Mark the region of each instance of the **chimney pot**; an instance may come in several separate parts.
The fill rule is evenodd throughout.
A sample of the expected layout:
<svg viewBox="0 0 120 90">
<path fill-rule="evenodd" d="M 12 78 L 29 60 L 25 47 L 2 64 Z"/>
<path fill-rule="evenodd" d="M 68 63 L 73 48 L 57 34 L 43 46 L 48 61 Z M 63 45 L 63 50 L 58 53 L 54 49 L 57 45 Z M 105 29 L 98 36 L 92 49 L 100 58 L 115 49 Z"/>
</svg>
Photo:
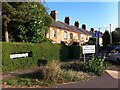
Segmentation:
<svg viewBox="0 0 120 90">
<path fill-rule="evenodd" d="M 58 20 L 58 14 L 56 10 L 53 10 L 53 12 L 52 10 L 50 14 L 52 18 L 56 21 Z"/>
<path fill-rule="evenodd" d="M 93 33 L 94 32 L 94 28 L 91 28 L 90 31 L 91 32 Z"/>
<path fill-rule="evenodd" d="M 66 16 L 64 22 L 69 25 L 70 25 L 70 17 L 68 16 L 67 18 Z"/>
<path fill-rule="evenodd" d="M 86 25 L 84 24 L 82 24 L 82 29 L 86 30 Z"/>
<path fill-rule="evenodd" d="M 79 28 L 79 21 L 75 21 L 74 26 L 77 26 L 75 27 Z"/>
</svg>

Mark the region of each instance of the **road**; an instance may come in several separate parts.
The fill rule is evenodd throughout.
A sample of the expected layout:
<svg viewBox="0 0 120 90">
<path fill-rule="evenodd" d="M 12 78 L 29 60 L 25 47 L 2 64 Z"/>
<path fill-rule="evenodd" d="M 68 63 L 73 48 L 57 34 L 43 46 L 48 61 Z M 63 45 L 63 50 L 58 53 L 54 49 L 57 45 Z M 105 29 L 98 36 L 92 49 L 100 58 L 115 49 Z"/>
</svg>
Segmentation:
<svg viewBox="0 0 120 90">
<path fill-rule="evenodd" d="M 57 88 L 118 88 L 119 87 L 120 88 L 119 86 L 120 82 L 120 77 L 117 78 L 113 77 L 116 76 L 114 72 L 112 73 L 113 75 L 114 76 L 111 75 L 109 74 L 112 72 L 109 73 L 106 72 L 105 74 L 99 77 L 97 77 L 91 80 L 84 82 L 80 82 L 72 84 L 67 84 L 57 85 L 56 89 Z"/>
</svg>

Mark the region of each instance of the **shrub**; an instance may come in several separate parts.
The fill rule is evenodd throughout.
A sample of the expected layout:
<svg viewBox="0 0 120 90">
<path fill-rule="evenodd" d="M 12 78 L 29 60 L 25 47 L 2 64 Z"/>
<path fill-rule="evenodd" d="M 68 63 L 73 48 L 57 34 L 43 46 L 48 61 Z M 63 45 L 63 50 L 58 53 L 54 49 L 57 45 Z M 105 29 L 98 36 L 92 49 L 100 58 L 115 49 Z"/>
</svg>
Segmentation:
<svg viewBox="0 0 120 90">
<path fill-rule="evenodd" d="M 93 59 L 95 58 L 93 58 L 89 60 L 85 63 L 83 70 L 86 71 L 95 73 L 95 74 L 100 76 L 101 75 L 105 72 L 106 67 L 104 63 L 104 59 L 98 58 Z"/>
<path fill-rule="evenodd" d="M 52 61 L 48 63 L 45 67 L 40 68 L 40 74 L 44 77 L 42 79 L 46 80 L 44 81 L 55 82 L 56 83 L 61 76 L 60 77 L 61 70 L 59 62 L 56 60 L 52 60 Z"/>
<path fill-rule="evenodd" d="M 80 46 L 79 46 L 71 45 L 73 46 L 69 46 L 69 59 L 79 59 L 82 54 L 82 51 L 80 50 L 82 50 Z"/>
<path fill-rule="evenodd" d="M 10 54 L 15 53 L 28 52 L 32 51 L 32 47 L 33 45 L 32 44 L 24 43 L 7 43 L 3 42 L 2 45 L 2 71 L 5 72 L 12 71 L 20 69 L 24 69 L 25 68 L 34 66 L 36 62 L 30 57 L 22 58 L 12 59 L 10 58 Z"/>
<path fill-rule="evenodd" d="M 7 42 L 2 42 L 2 68 L 3 72 L 7 72 L 16 70 L 29 68 L 34 67 L 36 67 L 37 66 L 39 61 L 42 60 L 47 60 L 48 62 L 52 60 L 52 59 L 57 60 L 61 60 L 68 59 L 68 47 L 64 45 L 61 45 L 49 43 L 42 43 L 38 44 L 32 43 L 23 43 L 11 42 L 5 43 Z M 31 55 L 31 57 L 21 58 L 12 59 L 10 58 L 10 54 L 15 53 L 22 53 L 24 52 L 32 52 Z"/>
<path fill-rule="evenodd" d="M 76 61 L 72 62 L 69 62 L 65 63 L 62 65 L 61 66 L 62 69 L 69 70 L 79 71 L 82 70 L 83 66 L 83 62 L 81 61 Z"/>
<path fill-rule="evenodd" d="M 71 46 L 69 47 L 64 45 L 48 43 L 42 43 L 38 44 L 34 43 L 26 43 L 10 42 L 2 42 L 2 68 L 3 72 L 15 71 L 16 70 L 30 68 L 35 67 L 41 64 L 38 63 L 41 62 L 43 60 L 47 60 L 47 62 L 51 61 L 52 60 L 58 60 L 63 61 L 68 60 L 69 56 L 71 60 L 72 59 L 76 59 L 79 58 L 81 53 L 80 53 L 81 51 L 80 46 Z M 22 58 L 11 59 L 10 56 L 10 54 L 18 53 L 22 53 L 24 52 L 31 52 L 31 53 L 30 57 Z"/>
<path fill-rule="evenodd" d="M 26 86 L 42 85 L 46 86 L 53 85 L 57 83 L 73 82 L 75 82 L 86 79 L 90 78 L 88 74 L 87 73 L 72 71 L 74 70 L 69 70 L 61 69 L 61 67 L 59 66 L 61 66 L 58 60 L 53 60 L 50 62 L 46 64 L 48 65 L 42 66 L 41 64 L 40 70 L 38 70 L 33 73 L 31 73 L 20 75 L 17 77 L 8 78 L 3 80 L 3 84 L 6 84 L 18 86 L 24 86 L 28 85 Z"/>
<path fill-rule="evenodd" d="M 83 79 L 81 75 L 79 75 L 79 73 L 75 71 L 71 70 L 66 70 L 68 71 L 64 70 L 63 70 L 62 74 L 61 72 L 62 80 L 65 82 L 70 82 L 79 81 Z"/>
<path fill-rule="evenodd" d="M 39 72 L 40 72 L 40 76 L 44 76 L 41 78 L 50 83 L 60 83 L 72 81 L 78 81 L 82 79 L 78 72 L 71 70 L 65 70 L 61 69 L 61 66 L 59 62 L 60 61 L 54 60 L 52 61 L 45 66 L 41 68 Z"/>
<path fill-rule="evenodd" d="M 101 75 L 106 71 L 104 70 L 110 67 L 109 63 L 105 62 L 104 59 L 99 58 L 95 58 L 94 60 L 94 58 L 90 58 L 87 62 L 86 60 L 86 63 L 84 63 L 80 61 L 76 62 L 72 62 L 66 63 L 62 65 L 61 66 L 62 69 L 69 70 L 79 71 L 90 72 L 91 74 L 95 74 L 100 76 Z"/>
</svg>

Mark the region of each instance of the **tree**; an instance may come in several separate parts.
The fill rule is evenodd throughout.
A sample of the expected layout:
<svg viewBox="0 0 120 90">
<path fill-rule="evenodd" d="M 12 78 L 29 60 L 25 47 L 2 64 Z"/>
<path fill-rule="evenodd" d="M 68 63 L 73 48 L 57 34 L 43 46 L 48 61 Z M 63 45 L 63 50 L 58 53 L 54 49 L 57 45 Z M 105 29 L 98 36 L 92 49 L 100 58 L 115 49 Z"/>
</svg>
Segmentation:
<svg viewBox="0 0 120 90">
<path fill-rule="evenodd" d="M 11 15 L 10 20 L 8 26 L 10 28 L 6 28 L 9 30 L 9 36 L 11 41 L 24 42 L 33 42 L 38 43 L 42 41 L 46 40 L 46 34 L 48 31 L 52 21 L 52 19 L 48 14 L 45 7 L 40 3 L 38 2 L 11 2 L 7 3 L 7 4 L 12 7 L 14 11 L 13 10 L 14 14 Z M 3 8 L 3 10 L 5 9 L 6 11 L 6 8 Z"/>
<path fill-rule="evenodd" d="M 108 31 L 106 30 L 103 35 L 102 40 L 103 38 L 103 46 L 105 47 L 109 45 L 110 43 L 110 35 Z"/>
<path fill-rule="evenodd" d="M 3 34 L 1 35 L 3 35 L 2 39 L 3 39 L 7 42 L 9 42 L 8 33 L 8 23 L 10 22 L 12 13 L 10 13 L 14 11 L 13 10 L 12 6 L 10 6 L 7 2 L 3 2 L 2 7 L 3 8 L 2 11 L 2 21 L 3 25 L 2 23 L 3 31 L 2 29 Z"/>
<path fill-rule="evenodd" d="M 120 28 L 116 28 L 115 31 L 112 32 L 112 40 L 113 44 L 120 44 Z"/>
<path fill-rule="evenodd" d="M 89 42 L 88 40 L 87 44 L 92 45 L 96 45 L 96 38 L 92 37 L 90 37 Z"/>
</svg>

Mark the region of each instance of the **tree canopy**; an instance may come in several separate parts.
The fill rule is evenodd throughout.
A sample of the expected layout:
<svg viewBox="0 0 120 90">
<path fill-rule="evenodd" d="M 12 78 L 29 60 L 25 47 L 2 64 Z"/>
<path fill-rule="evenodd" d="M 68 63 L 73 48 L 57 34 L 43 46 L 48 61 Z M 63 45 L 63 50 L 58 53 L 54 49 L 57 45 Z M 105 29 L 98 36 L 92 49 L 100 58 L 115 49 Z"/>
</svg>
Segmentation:
<svg viewBox="0 0 120 90">
<path fill-rule="evenodd" d="M 90 37 L 88 42 L 86 43 L 89 45 L 96 45 L 96 38 L 94 37 Z"/>
<path fill-rule="evenodd" d="M 2 4 L 2 10 L 3 8 L 2 12 L 3 26 L 3 32 L 8 31 L 9 33 L 9 37 L 10 41 L 23 42 L 31 42 L 38 43 L 42 41 L 46 40 L 46 34 L 49 30 L 50 24 L 51 26 L 52 18 L 48 14 L 46 8 L 39 2 L 6 2 Z"/>
<path fill-rule="evenodd" d="M 112 40 L 113 44 L 120 44 L 120 28 L 116 28 L 115 31 L 112 32 Z"/>
<path fill-rule="evenodd" d="M 110 35 L 108 31 L 106 30 L 104 33 L 102 39 L 103 37 L 103 46 L 105 47 L 109 45 L 110 43 Z"/>
</svg>

